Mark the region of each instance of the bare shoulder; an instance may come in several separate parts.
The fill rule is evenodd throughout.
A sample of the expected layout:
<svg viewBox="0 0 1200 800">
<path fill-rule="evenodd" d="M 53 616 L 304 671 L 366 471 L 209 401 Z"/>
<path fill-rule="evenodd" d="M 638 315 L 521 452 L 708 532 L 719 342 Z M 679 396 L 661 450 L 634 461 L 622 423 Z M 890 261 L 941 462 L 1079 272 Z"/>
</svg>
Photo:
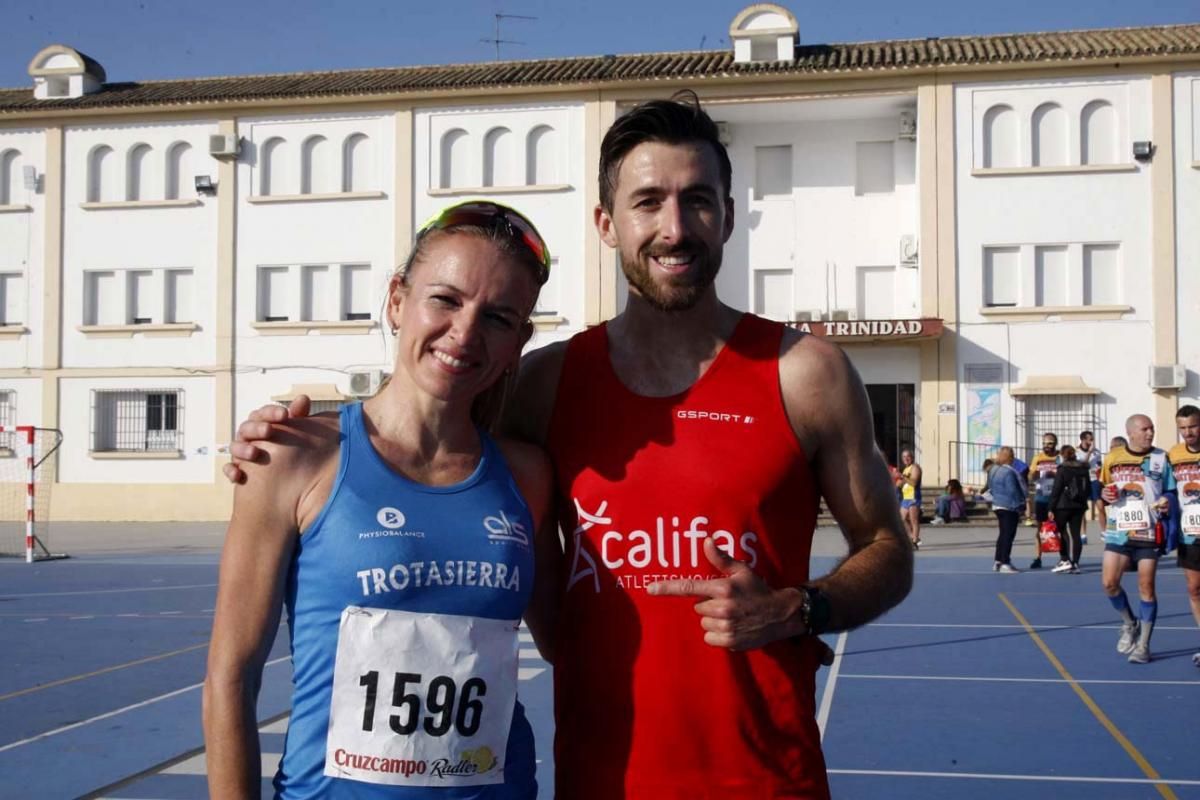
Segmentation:
<svg viewBox="0 0 1200 800">
<path fill-rule="evenodd" d="M 509 436 L 540 444 L 545 442 L 567 348 L 568 341 L 560 341 L 532 350 L 522 358 L 516 389 L 507 406 L 502 432 Z"/>
<path fill-rule="evenodd" d="M 780 356 L 780 384 L 784 405 L 793 429 L 808 453 L 813 454 L 829 436 L 843 430 L 850 423 L 858 422 L 858 416 L 865 412 L 866 396 L 861 380 L 846 354 L 840 347 L 817 336 L 788 329 L 784 334 Z"/>
</svg>

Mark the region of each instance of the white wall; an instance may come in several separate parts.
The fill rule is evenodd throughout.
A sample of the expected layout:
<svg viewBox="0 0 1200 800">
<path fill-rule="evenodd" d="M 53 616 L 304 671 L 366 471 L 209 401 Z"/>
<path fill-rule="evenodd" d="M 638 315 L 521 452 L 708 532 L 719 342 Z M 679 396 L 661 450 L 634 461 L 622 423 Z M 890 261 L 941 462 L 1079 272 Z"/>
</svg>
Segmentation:
<svg viewBox="0 0 1200 800">
<path fill-rule="evenodd" d="M 584 239 L 586 227 L 591 225 L 591 209 L 585 206 L 584 188 L 593 165 L 585 162 L 583 103 L 553 105 L 527 104 L 425 109 L 414 112 L 414 231 L 438 210 L 466 199 L 482 196 L 513 207 L 531 219 L 546 241 L 554 261 L 549 282 L 542 289 L 537 311 L 563 318 L 563 323 L 553 330 L 537 332 L 529 344 L 531 348 L 564 338 L 584 328 Z M 506 153 L 517 162 L 507 166 L 497 161 L 493 174 L 509 178 L 494 181 L 492 186 L 483 186 L 485 154 L 489 134 L 502 126 L 511 132 L 506 138 L 512 146 Z M 542 159 L 549 158 L 554 166 L 543 173 L 546 178 L 530 183 L 527 141 L 531 133 L 544 125 L 552 129 L 553 145 L 543 150 Z M 455 131 L 462 131 L 452 152 L 453 163 L 446 168 L 444 141 Z M 443 192 L 443 174 L 453 177 L 452 193 Z"/>
<path fill-rule="evenodd" d="M 88 200 L 88 159 L 92 149 L 103 144 L 113 149 L 118 198 L 124 198 L 126 152 L 137 143 L 147 143 L 152 149 L 149 157 L 156 172 L 145 200 L 162 200 L 163 164 L 168 146 L 179 141 L 190 143 L 191 173 L 216 175 L 218 165 L 208 154 L 208 136 L 217 130 L 214 122 L 200 122 L 184 124 L 133 124 L 120 126 L 68 128 L 65 136 L 63 242 L 63 366 L 68 367 L 144 367 L 205 365 L 214 362 L 215 346 L 217 211 L 215 197 L 199 196 L 200 205 L 168 208 L 153 207 L 85 209 L 80 206 Z M 141 334 L 121 339 L 90 337 L 77 330 L 84 320 L 86 270 L 160 270 L 166 268 L 193 270 L 191 304 L 199 330 L 183 338 L 152 338 Z M 197 198 L 191 174 L 180 177 L 180 198 Z"/>
<path fill-rule="evenodd" d="M 26 129 L 0 129 L 0 157 L 5 151 L 16 150 L 21 154 L 13 164 L 8 204 L 30 206 L 32 210 L 0 213 L 0 273 L 21 272 L 20 286 L 23 297 L 19 297 L 14 311 L 21 316 L 21 322 L 28 332 L 18 338 L 0 340 L 0 365 L 7 367 L 39 368 L 43 363 L 43 288 L 45 197 L 43 180 L 39 191 L 30 191 L 23 188 L 22 167 L 28 165 L 34 166 L 40 179 L 45 169 L 44 133 L 40 130 Z"/>
<path fill-rule="evenodd" d="M 42 412 L 42 382 L 40 378 L 5 378 L 0 380 L 0 391 L 10 391 L 15 393 L 15 407 L 11 425 L 31 425 L 39 427 L 43 427 Z"/>
<path fill-rule="evenodd" d="M 59 458 L 59 481 L 65 483 L 152 483 L 209 484 L 213 482 L 216 439 L 214 429 L 215 392 L 216 382 L 211 376 L 189 378 L 64 378 L 60 384 L 60 426 L 64 436 L 64 446 Z M 183 446 L 180 459 L 96 459 L 89 455 L 90 446 L 92 390 L 182 390 Z"/>
<path fill-rule="evenodd" d="M 1112 102 L 1119 121 L 1119 163 L 1133 165 L 1131 141 L 1150 138 L 1151 110 L 1150 83 L 1144 76 L 1125 76 L 1081 81 L 1037 81 L 1002 84 L 962 84 L 955 91 L 959 340 L 958 344 L 959 382 L 964 381 L 963 365 L 1002 363 L 1006 374 L 1001 413 L 1004 440 L 1020 443 L 1014 421 L 1015 402 L 1006 390 L 1034 375 L 1080 375 L 1089 386 L 1099 388 L 1110 435 L 1128 414 L 1153 410 L 1145 375 L 1152 359 L 1151 212 L 1150 175 L 1145 164 L 1124 172 L 1053 174 L 973 175 L 972 171 L 983 166 L 981 126 L 988 109 L 1003 102 L 1016 112 L 1021 145 L 1018 166 L 1029 166 L 1031 121 L 1034 110 L 1046 102 L 1059 102 L 1070 120 L 1094 97 Z M 1083 243 L 1119 243 L 1120 250 L 1119 303 L 1133 307 L 1120 321 L 1073 321 L 1069 315 L 1044 322 L 991 322 L 980 312 L 984 304 L 984 247 L 1018 246 L 1022 259 L 1020 307 L 1034 306 L 1035 246 L 1066 246 L 1070 272 L 1066 305 L 1082 305 L 1080 261 Z M 964 388 L 960 382 L 959 408 L 965 408 Z M 959 416 L 964 440 L 967 422 L 965 414 Z M 1078 164 L 1078 149 L 1067 154 Z"/>
<path fill-rule="evenodd" d="M 1180 394 L 1180 403 L 1200 403 L 1200 292 L 1200 235 L 1197 231 L 1197 223 L 1200 219 L 1200 72 L 1178 73 L 1174 80 L 1175 120 L 1176 247 L 1178 292 L 1178 331 L 1179 361 L 1188 367 L 1188 385 Z"/>
<path fill-rule="evenodd" d="M 350 115 L 242 118 L 238 131 L 247 141 L 247 151 L 238 164 L 237 302 L 235 331 L 239 341 L 237 358 L 240 369 L 275 369 L 286 366 L 334 365 L 340 369 L 349 365 L 386 366 L 376 330 L 368 335 L 310 331 L 284 336 L 265 335 L 251 325 L 257 320 L 258 266 L 291 266 L 291 290 L 299 293 L 301 265 L 370 264 L 369 311 L 377 323 L 389 276 L 397 263 L 393 240 L 395 206 L 394 115 L 374 113 Z M 291 183 L 284 183 L 282 194 L 295 195 L 300 191 L 300 156 L 302 143 L 313 134 L 326 136 L 328 174 L 322 179 L 336 190 L 332 199 L 252 204 L 248 198 L 261 194 L 262 145 L 273 137 L 284 139 Z M 362 199 L 338 198 L 340 169 L 343 141 L 355 133 L 367 135 L 372 153 L 367 189 L 383 192 L 381 197 Z M 323 186 L 317 181 L 314 192 Z"/>
<path fill-rule="evenodd" d="M 895 116 L 875 119 L 773 123 L 738 123 L 730 126 L 733 187 L 737 225 L 727 247 L 717 286 L 723 299 L 736 307 L 767 311 L 773 303 L 778 310 L 856 309 L 859 267 L 894 267 L 892 302 L 871 302 L 882 318 L 911 318 L 919 316 L 919 270 L 897 266 L 900 235 L 918 233 L 918 200 L 915 173 L 915 142 L 897 140 Z M 892 142 L 894 192 L 856 194 L 857 149 L 858 143 Z M 791 145 L 793 187 L 790 196 L 756 197 L 756 147 Z M 791 301 L 758 297 L 756 270 L 792 270 Z"/>
</svg>

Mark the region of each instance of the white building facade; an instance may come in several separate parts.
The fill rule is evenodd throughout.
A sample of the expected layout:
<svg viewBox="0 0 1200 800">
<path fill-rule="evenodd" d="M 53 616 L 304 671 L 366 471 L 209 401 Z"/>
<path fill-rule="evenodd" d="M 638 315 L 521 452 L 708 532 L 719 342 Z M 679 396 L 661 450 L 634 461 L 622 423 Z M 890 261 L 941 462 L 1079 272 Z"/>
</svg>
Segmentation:
<svg viewBox="0 0 1200 800">
<path fill-rule="evenodd" d="M 1131 412 L 1150 413 L 1164 443 L 1172 441 L 1174 409 L 1200 396 L 1200 24 L 1147 29 L 808 47 L 787 9 L 762 3 L 739 13 L 730 28 L 731 51 L 110 85 L 99 63 L 62 45 L 47 46 L 30 63 L 31 88 L 0 90 L 0 422 L 62 430 L 51 514 L 57 519 L 222 519 L 233 494 L 219 472 L 234 425 L 255 407 L 305 392 L 326 408 L 372 393 L 391 365 L 389 337 L 379 321 L 386 285 L 424 219 L 460 198 L 487 197 L 521 208 L 544 232 L 556 263 L 535 312 L 534 348 L 603 322 L 624 307 L 625 289 L 619 265 L 592 228 L 600 140 L 613 120 L 634 103 L 693 88 L 720 125 L 732 159 L 736 225 L 717 284 L 724 301 L 842 343 L 868 386 L 878 444 L 890 460 L 912 446 L 932 485 L 956 476 L 971 481 L 983 457 L 1001 443 L 1029 447 L 1051 430 L 1065 443 L 1090 428 L 1103 447 Z"/>
</svg>

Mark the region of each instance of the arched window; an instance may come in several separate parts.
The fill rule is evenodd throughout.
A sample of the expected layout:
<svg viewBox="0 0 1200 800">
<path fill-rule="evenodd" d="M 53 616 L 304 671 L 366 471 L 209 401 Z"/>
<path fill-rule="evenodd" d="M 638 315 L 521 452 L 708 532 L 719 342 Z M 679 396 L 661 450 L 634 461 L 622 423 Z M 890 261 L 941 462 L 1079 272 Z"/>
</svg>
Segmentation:
<svg viewBox="0 0 1200 800">
<path fill-rule="evenodd" d="M 1035 110 L 1032 117 L 1032 166 L 1062 166 L 1070 163 L 1068 119 L 1065 111 L 1057 103 L 1044 103 Z"/>
<path fill-rule="evenodd" d="M 528 135 L 526 143 L 526 185 L 548 185 L 560 183 L 557 171 L 556 149 L 557 149 L 556 133 L 551 126 L 541 125 L 532 129 Z"/>
<path fill-rule="evenodd" d="M 1010 106 L 1000 105 L 988 109 L 983 118 L 983 168 L 1013 167 L 1020 165 L 1018 120 L 1015 112 Z"/>
<path fill-rule="evenodd" d="M 301 152 L 301 194 L 321 194 L 336 191 L 332 182 L 333 172 L 330 156 L 330 147 L 326 137 L 319 135 L 312 135 L 303 142 Z"/>
<path fill-rule="evenodd" d="M 1087 104 L 1082 111 L 1081 120 L 1081 148 L 1082 164 L 1110 164 L 1118 162 L 1118 123 L 1115 109 L 1109 102 L 1097 100 Z"/>
<path fill-rule="evenodd" d="M 498 127 L 490 130 L 485 136 L 483 155 L 483 186 L 509 186 L 518 185 L 514 141 L 514 136 L 508 128 Z"/>
<path fill-rule="evenodd" d="M 194 177 L 190 162 L 191 146 L 185 142 L 175 142 L 167 149 L 164 191 L 164 198 L 169 200 L 180 199 L 182 194 L 191 183 Z"/>
<path fill-rule="evenodd" d="M 19 193 L 21 177 L 20 152 L 14 149 L 0 151 L 0 205 L 14 204 Z"/>
<path fill-rule="evenodd" d="M 117 195 L 117 186 L 116 161 L 112 148 L 105 145 L 99 145 L 90 152 L 88 163 L 88 187 L 87 198 L 89 202 L 105 202 L 115 200 Z"/>
<path fill-rule="evenodd" d="M 288 168 L 286 157 L 286 144 L 284 139 L 277 137 L 273 137 L 264 142 L 261 148 L 260 159 L 260 165 L 259 194 L 264 196 L 294 193 L 292 179 L 293 175 Z"/>
<path fill-rule="evenodd" d="M 149 157 L 151 152 L 150 146 L 145 144 L 136 144 L 127 152 L 125 199 L 131 201 L 151 199 L 148 191 L 151 166 Z"/>
<path fill-rule="evenodd" d="M 469 144 L 466 131 L 457 128 L 446 132 L 442 137 L 440 147 L 440 169 L 439 184 L 440 188 L 449 188 L 465 186 L 469 185 L 470 165 L 470 157 L 467 149 Z"/>
<path fill-rule="evenodd" d="M 370 141 L 366 135 L 359 133 L 354 133 L 346 138 L 343 145 L 342 184 L 342 191 L 347 192 L 362 191 L 371 187 L 371 173 L 373 168 Z"/>
</svg>

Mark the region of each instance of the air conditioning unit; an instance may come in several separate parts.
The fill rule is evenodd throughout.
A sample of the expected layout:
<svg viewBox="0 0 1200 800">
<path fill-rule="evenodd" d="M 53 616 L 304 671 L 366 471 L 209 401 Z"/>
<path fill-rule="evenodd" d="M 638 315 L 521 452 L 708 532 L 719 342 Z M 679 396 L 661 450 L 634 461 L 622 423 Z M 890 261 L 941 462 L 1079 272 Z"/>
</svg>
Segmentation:
<svg viewBox="0 0 1200 800">
<path fill-rule="evenodd" d="M 899 262 L 901 266 L 913 267 L 917 266 L 919 253 L 917 236 L 910 234 L 900 236 L 899 253 Z"/>
<path fill-rule="evenodd" d="M 240 154 L 241 146 L 241 137 L 234 135 L 215 134 L 209 136 L 209 154 L 217 158 L 236 157 Z"/>
<path fill-rule="evenodd" d="M 852 321 L 857 319 L 857 311 L 854 309 L 833 309 L 830 313 L 829 321 Z"/>
<path fill-rule="evenodd" d="M 812 322 L 821 321 L 824 312 L 820 309 L 808 309 L 806 310 L 798 310 L 794 312 L 794 320 L 798 322 Z"/>
<path fill-rule="evenodd" d="M 384 371 L 376 369 L 370 370 L 355 370 L 349 372 L 349 394 L 356 397 L 370 397 L 378 392 L 384 378 Z"/>
<path fill-rule="evenodd" d="M 1186 369 L 1183 364 L 1172 364 L 1168 365 L 1154 365 L 1150 367 L 1149 385 L 1150 389 L 1183 389 L 1187 384 L 1187 378 Z"/>
<path fill-rule="evenodd" d="M 898 138 L 902 140 L 915 140 L 917 132 L 917 125 L 914 111 L 900 111 Z"/>
</svg>

